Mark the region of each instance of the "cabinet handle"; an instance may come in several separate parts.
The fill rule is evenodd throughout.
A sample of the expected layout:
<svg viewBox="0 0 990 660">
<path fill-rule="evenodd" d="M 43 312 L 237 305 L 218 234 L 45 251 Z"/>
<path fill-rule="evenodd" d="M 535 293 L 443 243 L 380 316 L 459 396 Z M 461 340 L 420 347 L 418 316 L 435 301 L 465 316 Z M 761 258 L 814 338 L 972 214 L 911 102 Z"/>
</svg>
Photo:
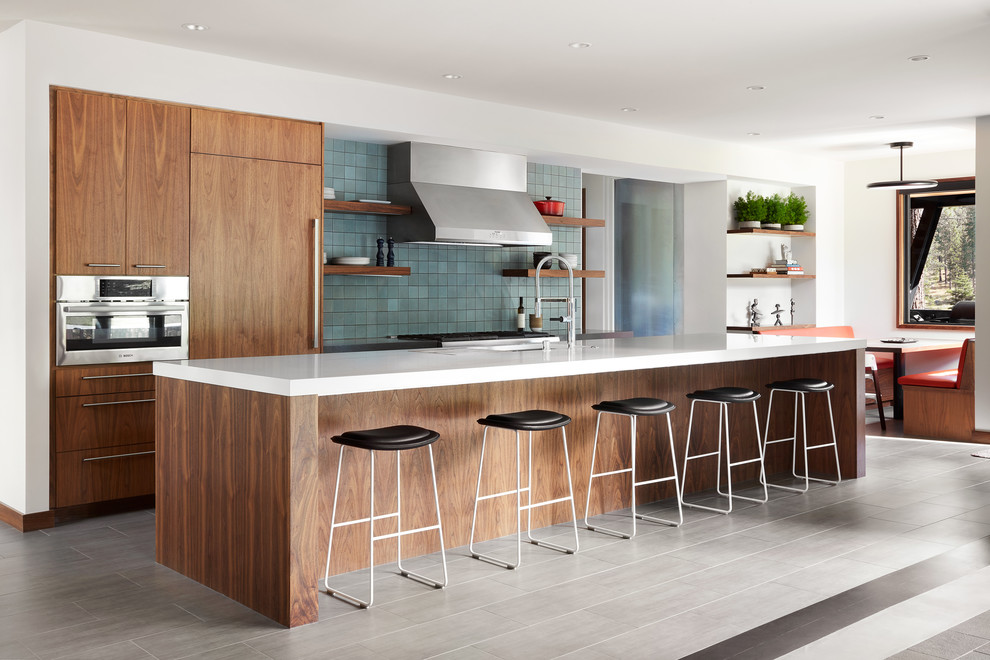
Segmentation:
<svg viewBox="0 0 990 660">
<path fill-rule="evenodd" d="M 314 232 L 314 281 L 313 304 L 314 305 L 313 348 L 317 349 L 321 348 L 319 340 L 320 336 L 320 286 L 322 271 L 322 239 L 320 229 L 320 219 L 315 217 L 313 222 Z"/>
<path fill-rule="evenodd" d="M 154 454 L 154 449 L 149 451 L 137 452 L 105 456 L 86 458 L 82 459 L 82 462 L 88 462 L 112 459 L 145 455 Z"/>
<path fill-rule="evenodd" d="M 86 266 L 91 267 L 121 267 L 121 264 L 99 263 L 87 263 Z"/>
<path fill-rule="evenodd" d="M 108 402 L 86 403 L 82 404 L 82 407 L 92 407 L 99 406 L 116 405 L 137 403 L 150 402 L 155 402 L 155 398 L 149 399 L 132 400 L 118 401 Z"/>
<path fill-rule="evenodd" d="M 164 265 L 144 264 L 133 264 L 134 269 L 135 268 L 165 268 L 168 266 Z"/>
<path fill-rule="evenodd" d="M 86 380 L 107 379 L 112 378 L 133 377 L 137 377 L 152 376 L 155 374 L 148 372 L 150 373 L 119 374 L 106 375 L 86 376 L 82 376 L 80 380 Z"/>
</svg>

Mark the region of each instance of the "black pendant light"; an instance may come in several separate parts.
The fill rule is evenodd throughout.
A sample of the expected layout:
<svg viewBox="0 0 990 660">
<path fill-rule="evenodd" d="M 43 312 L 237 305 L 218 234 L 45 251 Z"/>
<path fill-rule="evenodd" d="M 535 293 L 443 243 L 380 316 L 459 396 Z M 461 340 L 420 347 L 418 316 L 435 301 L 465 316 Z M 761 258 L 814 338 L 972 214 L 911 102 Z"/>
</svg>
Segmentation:
<svg viewBox="0 0 990 660">
<path fill-rule="evenodd" d="M 888 144 L 891 148 L 900 150 L 900 179 L 895 181 L 887 181 L 875 182 L 867 184 L 867 188 L 919 189 L 930 188 L 938 186 L 938 182 L 933 180 L 904 180 L 903 167 L 903 149 L 913 147 L 913 142 L 905 141 L 907 142 L 896 142 Z"/>
</svg>

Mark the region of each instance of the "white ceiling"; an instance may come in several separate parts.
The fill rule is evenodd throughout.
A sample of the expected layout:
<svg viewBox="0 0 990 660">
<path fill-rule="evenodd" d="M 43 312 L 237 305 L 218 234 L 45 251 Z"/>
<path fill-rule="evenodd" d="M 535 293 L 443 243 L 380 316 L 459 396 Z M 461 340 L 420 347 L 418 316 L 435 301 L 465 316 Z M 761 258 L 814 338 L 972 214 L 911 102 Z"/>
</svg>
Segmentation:
<svg viewBox="0 0 990 660">
<path fill-rule="evenodd" d="M 0 0 L 0 30 L 25 18 L 292 67 L 581 116 L 698 137 L 816 153 L 841 160 L 890 156 L 887 141 L 914 140 L 917 150 L 938 151 L 973 148 L 973 117 L 990 114 L 990 0 L 617 0 L 281 0 L 84 0 Z M 204 32 L 186 32 L 179 25 L 192 22 L 209 26 Z M 572 42 L 590 42 L 589 48 L 570 48 Z M 910 62 L 915 55 L 928 55 L 928 61 Z M 750 85 L 765 85 L 764 91 L 748 91 Z M 462 79 L 446 80 L 446 73 L 460 74 Z"/>
</svg>

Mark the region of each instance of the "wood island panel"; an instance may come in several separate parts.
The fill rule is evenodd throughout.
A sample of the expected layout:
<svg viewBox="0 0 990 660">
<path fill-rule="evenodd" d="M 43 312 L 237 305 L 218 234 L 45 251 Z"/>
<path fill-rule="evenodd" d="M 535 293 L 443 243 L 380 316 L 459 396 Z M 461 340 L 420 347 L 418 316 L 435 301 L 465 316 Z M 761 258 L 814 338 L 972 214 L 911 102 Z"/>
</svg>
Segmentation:
<svg viewBox="0 0 990 660">
<path fill-rule="evenodd" d="M 157 377 L 158 460 L 156 464 L 156 557 L 157 561 L 289 627 L 313 621 L 319 616 L 313 568 L 319 563 L 319 542 L 327 535 L 316 512 L 321 505 L 316 443 L 317 397 L 283 397 Z"/>
<path fill-rule="evenodd" d="M 808 375 L 836 382 L 832 397 L 843 479 L 865 475 L 864 383 L 861 377 L 862 349 L 831 353 L 608 373 L 314 397 L 280 397 L 158 377 L 158 561 L 289 626 L 317 620 L 317 585 L 323 573 L 339 447 L 330 438 L 344 431 L 410 423 L 434 429 L 442 435 L 434 445 L 446 547 L 468 544 L 482 428 L 476 420 L 491 413 L 540 408 L 563 412 L 574 419 L 567 429 L 577 516 L 583 517 L 595 422 L 591 405 L 601 400 L 643 396 L 666 398 L 678 406 L 672 415 L 678 465 L 681 469 L 690 407 L 685 393 L 698 389 L 734 385 L 766 392 L 766 383 Z M 433 508 L 426 451 L 403 454 L 403 507 L 406 528 L 432 523 Z M 540 499 L 564 495 L 563 460 L 558 431 L 534 434 L 534 458 Z M 639 418 L 639 478 L 671 471 L 664 417 Z M 348 450 L 352 459 L 344 471 L 338 520 L 367 516 L 367 453 Z M 489 431 L 488 475 L 482 490 L 514 488 L 514 433 L 503 430 Z M 367 566 L 367 525 L 358 523 L 335 532 L 333 574 Z M 628 455 L 628 418 L 604 416 L 598 470 L 619 468 Z M 489 501 L 479 511 L 478 539 L 494 538 L 514 532 L 514 496 Z M 630 505 L 627 475 L 597 480 L 590 513 L 616 510 Z M 734 405 L 731 415 L 733 460 L 754 454 L 752 408 Z M 394 510 L 394 456 L 378 453 L 376 514 Z M 825 396 L 808 396 L 808 427 L 815 445 L 829 432 Z M 714 487 L 715 458 L 693 461 L 685 486 L 687 494 Z M 694 427 L 704 429 L 706 447 L 713 451 L 717 436 L 717 406 L 697 407 Z M 405 557 L 437 551 L 436 533 L 428 532 L 403 539 Z M 534 510 L 534 528 L 571 520 L 567 503 Z M 775 445 L 766 457 L 768 474 L 790 472 L 790 446 Z M 772 438 L 790 434 L 793 403 L 785 398 L 775 410 Z M 812 450 L 811 474 L 835 476 L 831 451 Z M 673 496 L 672 483 L 639 488 L 637 498 L 642 503 Z M 395 561 L 394 541 L 376 542 L 376 564 Z M 733 469 L 734 484 L 757 478 L 756 464 Z M 758 403 L 761 433 L 768 403 L 765 396 Z M 381 521 L 375 532 L 394 531 L 394 521 Z"/>
</svg>

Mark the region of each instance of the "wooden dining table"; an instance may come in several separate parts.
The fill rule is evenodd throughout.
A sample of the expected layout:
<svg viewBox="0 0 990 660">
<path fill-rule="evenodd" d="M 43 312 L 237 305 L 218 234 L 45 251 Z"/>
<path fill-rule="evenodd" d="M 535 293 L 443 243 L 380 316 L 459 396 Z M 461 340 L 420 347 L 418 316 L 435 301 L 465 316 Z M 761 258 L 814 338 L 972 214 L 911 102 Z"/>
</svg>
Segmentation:
<svg viewBox="0 0 990 660">
<path fill-rule="evenodd" d="M 899 377 L 905 375 L 905 355 L 910 354 L 956 349 L 961 349 L 963 338 L 955 340 L 915 338 L 896 338 L 910 340 L 905 342 L 897 342 L 890 338 L 882 339 L 867 339 L 867 350 L 876 353 L 882 352 L 891 354 L 893 358 L 894 384 L 893 419 L 903 419 L 903 391 L 898 382 Z"/>
</svg>

